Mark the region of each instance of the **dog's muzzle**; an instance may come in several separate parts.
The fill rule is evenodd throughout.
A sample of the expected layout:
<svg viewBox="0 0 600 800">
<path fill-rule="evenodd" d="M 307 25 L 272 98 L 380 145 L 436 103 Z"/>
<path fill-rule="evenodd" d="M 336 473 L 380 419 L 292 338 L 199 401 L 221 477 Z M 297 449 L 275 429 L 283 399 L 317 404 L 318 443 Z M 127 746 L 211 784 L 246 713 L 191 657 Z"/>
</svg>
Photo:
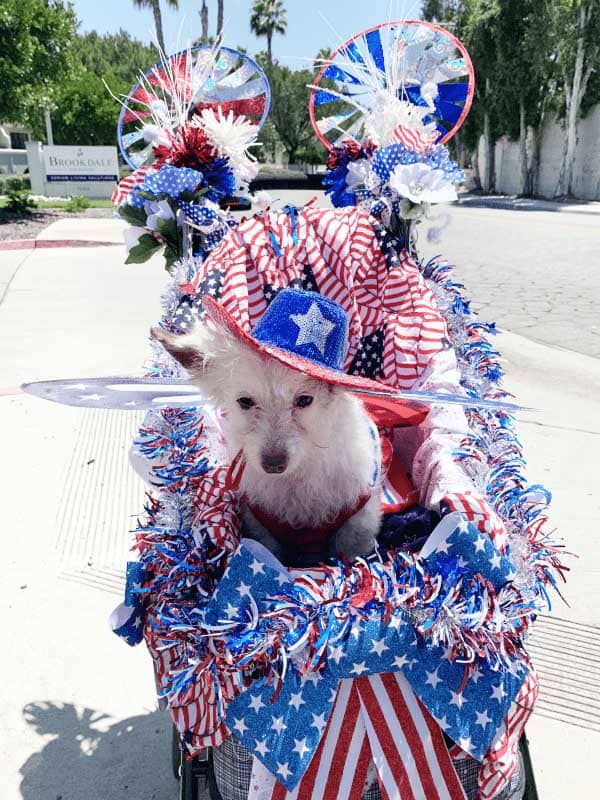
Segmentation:
<svg viewBox="0 0 600 800">
<path fill-rule="evenodd" d="M 271 474 L 278 474 L 282 473 L 286 470 L 288 463 L 288 457 L 286 452 L 269 452 L 261 455 L 261 465 L 265 472 Z"/>
</svg>

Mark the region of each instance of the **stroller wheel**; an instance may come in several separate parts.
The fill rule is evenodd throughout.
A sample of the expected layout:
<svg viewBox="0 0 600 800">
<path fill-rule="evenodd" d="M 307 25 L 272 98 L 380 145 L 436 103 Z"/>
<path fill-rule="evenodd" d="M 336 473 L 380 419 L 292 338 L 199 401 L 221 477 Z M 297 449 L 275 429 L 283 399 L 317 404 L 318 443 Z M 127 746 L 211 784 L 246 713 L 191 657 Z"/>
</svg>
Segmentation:
<svg viewBox="0 0 600 800">
<path fill-rule="evenodd" d="M 171 748 L 171 765 L 174 778 L 179 782 L 182 757 L 179 734 L 175 726 L 172 727 Z"/>
<path fill-rule="evenodd" d="M 526 781 L 525 790 L 523 796 L 523 800 L 539 800 L 531 758 L 528 744 L 528 740 L 524 732 L 519 742 L 519 746 L 522 758 Z"/>
<path fill-rule="evenodd" d="M 173 725 L 171 743 L 171 763 L 173 774 L 179 784 L 179 800 L 207 800 L 211 797 L 209 788 L 211 765 L 211 757 L 209 749 L 204 750 L 197 756 L 191 759 L 187 758 L 177 730 Z"/>
</svg>

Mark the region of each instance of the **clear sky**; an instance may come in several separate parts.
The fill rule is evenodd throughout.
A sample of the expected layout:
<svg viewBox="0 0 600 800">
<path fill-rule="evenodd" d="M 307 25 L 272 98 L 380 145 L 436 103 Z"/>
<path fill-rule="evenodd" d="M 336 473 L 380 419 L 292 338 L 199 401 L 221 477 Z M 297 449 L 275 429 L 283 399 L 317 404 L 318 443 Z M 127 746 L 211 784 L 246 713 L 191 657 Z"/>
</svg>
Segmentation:
<svg viewBox="0 0 600 800">
<path fill-rule="evenodd" d="M 391 19 L 420 18 L 421 0 L 285 0 L 288 19 L 286 36 L 273 36 L 273 57 L 292 68 L 300 68 L 323 47 L 337 47 L 346 39 L 363 29 Z M 80 32 L 95 30 L 100 33 L 115 32 L 121 27 L 141 41 L 151 41 L 155 35 L 152 9 L 137 9 L 131 0 L 72 0 L 80 25 Z M 178 12 L 167 8 L 164 0 L 161 4 L 167 49 L 173 52 L 186 46 L 188 42 L 200 36 L 199 0 L 180 0 Z M 258 40 L 249 30 L 249 16 L 252 0 L 225 0 L 225 21 L 224 44 L 231 47 L 243 46 L 252 54 L 267 47 L 265 38 Z M 217 0 L 208 0 L 210 34 L 215 33 Z"/>
</svg>

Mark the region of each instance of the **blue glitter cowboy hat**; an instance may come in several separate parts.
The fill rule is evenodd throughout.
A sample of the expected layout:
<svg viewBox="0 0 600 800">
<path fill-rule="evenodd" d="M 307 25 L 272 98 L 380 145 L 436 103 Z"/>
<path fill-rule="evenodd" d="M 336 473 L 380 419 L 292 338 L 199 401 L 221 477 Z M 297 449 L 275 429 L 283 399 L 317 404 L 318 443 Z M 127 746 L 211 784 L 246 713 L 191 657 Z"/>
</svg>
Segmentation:
<svg viewBox="0 0 600 800">
<path fill-rule="evenodd" d="M 203 296 L 202 304 L 210 320 L 227 330 L 237 339 L 265 357 L 273 358 L 281 363 L 310 377 L 352 391 L 365 394 L 364 401 L 371 413 L 376 417 L 378 412 L 387 412 L 395 418 L 395 424 L 413 425 L 423 421 L 428 411 L 428 407 L 416 401 L 390 396 L 399 391 L 392 386 L 356 375 L 347 374 L 343 367 L 348 345 L 348 321 L 344 309 L 336 302 L 320 294 L 298 289 L 287 288 L 280 291 L 272 301 L 251 334 L 247 333 L 233 317 L 210 295 Z"/>
</svg>

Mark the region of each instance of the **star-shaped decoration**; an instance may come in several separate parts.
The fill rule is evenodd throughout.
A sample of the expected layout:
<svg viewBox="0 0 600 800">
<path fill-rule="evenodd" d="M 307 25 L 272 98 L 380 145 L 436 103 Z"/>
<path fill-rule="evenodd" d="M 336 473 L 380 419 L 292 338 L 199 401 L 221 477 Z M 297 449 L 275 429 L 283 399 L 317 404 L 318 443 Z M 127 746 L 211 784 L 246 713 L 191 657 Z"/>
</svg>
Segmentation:
<svg viewBox="0 0 600 800">
<path fill-rule="evenodd" d="M 264 757 L 270 751 L 266 744 L 266 738 L 260 741 L 256 739 L 255 747 L 255 751 Z"/>
<path fill-rule="evenodd" d="M 320 735 L 325 728 L 327 724 L 324 713 L 317 715 L 313 713 L 312 716 L 312 721 L 310 727 L 315 727 Z"/>
<path fill-rule="evenodd" d="M 287 729 L 287 725 L 285 725 L 283 716 L 279 717 L 272 716 L 272 724 L 271 728 L 277 732 L 275 733 L 281 734 L 283 730 Z"/>
<path fill-rule="evenodd" d="M 264 573 L 264 564 L 255 558 L 250 565 L 250 569 L 252 570 L 254 576 L 260 573 Z"/>
<path fill-rule="evenodd" d="M 396 669 L 401 669 L 409 663 L 408 659 L 403 655 L 395 657 L 393 664 Z"/>
<path fill-rule="evenodd" d="M 305 684 L 311 682 L 315 687 L 319 683 L 322 678 L 318 672 L 314 671 L 309 671 L 301 676 L 301 685 L 303 688 Z"/>
<path fill-rule="evenodd" d="M 295 747 L 294 745 L 293 752 L 297 752 L 301 760 L 302 758 L 303 760 L 305 753 L 310 752 L 310 748 L 306 746 L 306 738 L 301 740 L 294 739 Z"/>
<path fill-rule="evenodd" d="M 454 705 L 460 710 L 466 703 L 465 699 L 461 693 L 451 692 L 452 698 L 450 701 L 450 705 Z"/>
<path fill-rule="evenodd" d="M 250 708 L 258 713 L 261 708 L 265 706 L 260 696 L 252 696 L 250 702 Z"/>
<path fill-rule="evenodd" d="M 290 582 L 289 581 L 289 577 L 288 577 L 282 573 L 278 573 L 275 579 L 278 585 L 281 586 L 285 585 Z"/>
<path fill-rule="evenodd" d="M 284 780 L 288 778 L 291 773 L 288 766 L 288 762 L 281 763 L 277 761 L 277 774 L 282 776 Z"/>
<path fill-rule="evenodd" d="M 352 636 L 358 641 L 360 638 L 361 634 L 363 630 L 362 626 L 359 621 L 358 623 L 353 624 L 350 633 L 351 637 Z"/>
<path fill-rule="evenodd" d="M 225 609 L 225 612 L 228 618 L 232 618 L 236 616 L 238 609 L 234 604 L 228 603 Z"/>
<path fill-rule="evenodd" d="M 490 560 L 490 564 L 493 569 L 500 569 L 501 565 L 501 557 L 500 555 L 497 551 Z"/>
<path fill-rule="evenodd" d="M 142 621 L 141 617 L 137 616 L 136 616 L 133 623 L 133 627 L 136 629 L 139 628 L 142 623 Z"/>
<path fill-rule="evenodd" d="M 485 731 L 485 729 L 491 720 L 487 713 L 487 709 L 484 709 L 483 713 L 476 712 L 476 719 L 475 724 L 481 726 Z"/>
<path fill-rule="evenodd" d="M 432 672 L 427 672 L 427 677 L 426 684 L 431 685 L 434 690 L 435 690 L 438 684 L 442 682 L 438 675 L 438 669 Z"/>
<path fill-rule="evenodd" d="M 466 752 L 470 752 L 472 746 L 471 737 L 462 737 L 458 739 L 458 743 L 461 749 Z"/>
<path fill-rule="evenodd" d="M 298 711 L 301 705 L 306 704 L 303 698 L 301 692 L 291 694 L 289 704 Z"/>
<path fill-rule="evenodd" d="M 298 327 L 299 331 L 296 341 L 296 345 L 312 344 L 316 346 L 320 353 L 324 355 L 327 339 L 331 332 L 335 327 L 334 323 L 324 317 L 316 303 L 312 303 L 306 314 L 291 314 L 290 318 L 294 324 Z"/>
<path fill-rule="evenodd" d="M 236 719 L 234 723 L 233 728 L 238 731 L 242 736 L 247 729 L 248 731 L 248 727 L 246 724 L 243 719 Z"/>
<path fill-rule="evenodd" d="M 482 674 L 479 667 L 477 667 L 471 674 L 470 672 L 469 679 L 472 680 L 476 685 L 482 676 Z"/>
<path fill-rule="evenodd" d="M 362 674 L 367 671 L 366 663 L 363 661 L 364 662 L 357 663 L 353 663 L 353 666 L 352 673 L 358 676 Z"/>
<path fill-rule="evenodd" d="M 497 700 L 501 703 L 506 695 L 506 693 L 502 684 L 492 687 L 491 699 Z"/>
<path fill-rule="evenodd" d="M 329 657 L 334 660 L 337 665 L 341 659 L 341 658 L 345 657 L 345 653 L 342 646 L 331 646 L 329 652 Z"/>
<path fill-rule="evenodd" d="M 375 653 L 380 656 L 384 653 L 382 652 L 389 650 L 389 647 L 385 643 L 384 638 L 372 641 L 372 646 L 370 652 Z"/>
<path fill-rule="evenodd" d="M 436 545 L 435 549 L 436 553 L 441 553 L 448 554 L 450 548 L 450 544 L 448 540 L 449 539 L 445 539 Z"/>
<path fill-rule="evenodd" d="M 446 730 L 449 726 L 447 719 L 445 714 L 442 718 L 437 719 L 437 721 L 440 727 L 444 730 Z"/>
<path fill-rule="evenodd" d="M 480 535 L 478 535 L 474 542 L 475 548 L 475 552 L 481 552 L 485 551 L 485 542 L 484 538 Z"/>
<path fill-rule="evenodd" d="M 402 626 L 406 624 L 406 620 L 399 614 L 395 614 L 390 618 L 389 625 L 390 627 L 398 631 Z"/>
<path fill-rule="evenodd" d="M 242 582 L 241 582 L 238 588 L 237 589 L 238 594 L 242 597 L 251 595 L 250 586 Z"/>
</svg>

